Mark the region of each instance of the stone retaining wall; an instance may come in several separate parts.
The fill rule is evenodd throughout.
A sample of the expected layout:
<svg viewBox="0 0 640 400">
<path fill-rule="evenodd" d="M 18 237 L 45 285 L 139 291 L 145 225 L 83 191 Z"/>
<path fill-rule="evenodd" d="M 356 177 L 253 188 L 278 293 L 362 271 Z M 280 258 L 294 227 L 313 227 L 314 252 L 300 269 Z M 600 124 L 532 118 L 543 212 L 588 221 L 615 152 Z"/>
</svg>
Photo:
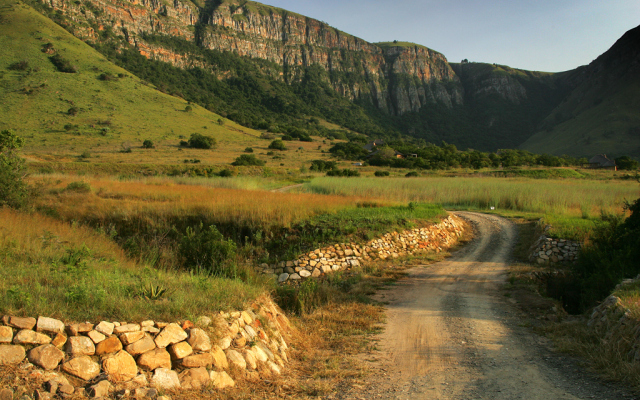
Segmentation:
<svg viewBox="0 0 640 400">
<path fill-rule="evenodd" d="M 464 225 L 460 219 L 451 215 L 439 223 L 427 227 L 409 230 L 400 233 L 394 232 L 386 234 L 381 238 L 372 240 L 363 245 L 353 243 L 345 244 L 339 244 L 315 250 L 300 256 L 294 260 L 272 265 L 260 264 L 261 273 L 272 275 L 281 283 L 288 281 L 298 281 L 310 278 L 316 278 L 328 273 L 359 266 L 364 262 L 375 260 L 381 260 L 413 254 L 422 251 L 434 251 L 439 252 L 456 244 L 459 237 L 463 234 Z"/>
<path fill-rule="evenodd" d="M 551 263 L 557 263 L 574 262 L 578 256 L 582 246 L 580 242 L 573 241 L 562 239 L 558 239 L 550 238 L 543 234 L 531 248 L 529 259 L 532 263 L 544 264 Z"/>
<path fill-rule="evenodd" d="M 622 305 L 620 298 L 611 295 L 597 307 L 593 311 L 588 322 L 588 326 L 592 328 L 601 338 L 601 345 L 606 346 L 612 350 L 612 353 L 622 357 L 628 362 L 636 363 L 640 362 L 640 321 L 632 316 L 631 311 Z M 624 282 L 615 289 L 617 289 L 622 285 L 636 284 L 640 279 L 640 275 L 634 280 L 628 280 Z"/>
<path fill-rule="evenodd" d="M 287 317 L 269 300 L 261 300 L 247 310 L 200 318 L 195 322 L 168 323 L 153 321 L 137 323 L 118 322 L 82 323 L 65 324 L 59 320 L 45 317 L 31 318 L 4 315 L 0 327 L 0 365 L 16 365 L 31 371 L 29 376 L 43 384 L 35 398 L 66 397 L 79 394 L 97 398 L 113 395 L 120 397 L 129 395 L 140 398 L 156 398 L 159 390 L 212 388 L 221 389 L 235 385 L 234 378 L 264 379 L 281 374 L 288 361 L 287 346 L 283 335 L 291 329 Z"/>
</svg>

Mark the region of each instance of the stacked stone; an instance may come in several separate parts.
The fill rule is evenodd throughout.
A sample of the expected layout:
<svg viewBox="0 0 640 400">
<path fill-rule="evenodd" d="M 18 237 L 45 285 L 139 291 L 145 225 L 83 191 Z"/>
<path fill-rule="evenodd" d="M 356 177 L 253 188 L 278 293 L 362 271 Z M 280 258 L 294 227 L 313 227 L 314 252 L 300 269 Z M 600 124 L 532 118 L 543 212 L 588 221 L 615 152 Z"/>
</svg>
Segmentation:
<svg viewBox="0 0 640 400">
<path fill-rule="evenodd" d="M 438 224 L 427 227 L 408 230 L 401 233 L 395 232 L 385 234 L 382 238 L 372 240 L 363 245 L 352 243 L 346 244 L 342 243 L 316 250 L 299 256 L 297 260 L 288 261 L 273 265 L 264 264 L 260 266 L 262 273 L 274 276 L 281 283 L 288 281 L 297 281 L 309 278 L 316 278 L 331 272 L 358 266 L 367 261 L 401 257 L 423 251 L 432 251 L 439 252 L 454 245 L 463 232 L 463 224 L 450 216 Z"/>
<path fill-rule="evenodd" d="M 581 243 L 563 239 L 557 239 L 549 238 L 543 235 L 538 242 L 533 251 L 530 257 L 530 262 L 536 262 L 539 264 L 569 262 L 577 260 L 581 247 Z"/>
<path fill-rule="evenodd" d="M 25 357 L 33 365 L 47 371 L 47 395 L 71 396 L 78 391 L 64 375 L 52 371 L 58 368 L 78 381 L 90 397 L 101 397 L 113 393 L 118 396 L 157 397 L 157 389 L 197 389 L 210 385 L 221 390 L 236 384 L 228 372 L 253 379 L 265 378 L 281 374 L 287 360 L 287 345 L 280 331 L 289 329 L 288 319 L 270 302 L 264 302 L 249 310 L 218 314 L 215 318 L 202 317 L 196 322 L 168 323 L 149 321 L 134 323 L 103 321 L 97 324 L 85 322 L 66 325 L 61 321 L 41 316 L 36 319 L 4 315 L 0 329 L 0 365 L 13 365 L 25 363 Z M 101 378 L 100 383 L 86 388 L 86 383 Z M 221 339 L 212 342 L 212 337 Z"/>
<path fill-rule="evenodd" d="M 619 354 L 626 354 L 627 360 L 638 363 L 640 360 L 640 321 L 633 317 L 633 313 L 623 305 L 621 299 L 616 296 L 611 295 L 593 310 L 587 325 L 594 330 L 602 339 L 603 345 L 607 345 L 614 349 Z M 627 285 L 631 285 L 635 286 L 640 279 L 640 275 L 634 279 L 626 280 L 615 289 Z"/>
</svg>

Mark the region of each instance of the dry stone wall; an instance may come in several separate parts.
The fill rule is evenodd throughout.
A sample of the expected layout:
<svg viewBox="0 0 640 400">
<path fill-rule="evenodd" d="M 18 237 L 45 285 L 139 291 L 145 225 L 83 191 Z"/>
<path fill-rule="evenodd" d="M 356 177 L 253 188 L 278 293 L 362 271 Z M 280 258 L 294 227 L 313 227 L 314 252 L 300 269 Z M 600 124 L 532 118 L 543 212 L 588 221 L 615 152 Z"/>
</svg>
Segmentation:
<svg viewBox="0 0 640 400">
<path fill-rule="evenodd" d="M 381 238 L 372 240 L 363 245 L 353 243 L 345 244 L 344 243 L 322 248 L 300 255 L 297 259 L 270 265 L 264 263 L 260 267 L 262 273 L 274 276 L 280 283 L 315 278 L 337 271 L 359 266 L 365 262 L 401 257 L 423 251 L 434 251 L 439 252 L 456 244 L 459 237 L 463 234 L 464 225 L 460 219 L 451 215 L 439 223 L 428 227 L 407 230 L 401 233 L 395 232 L 386 234 Z"/>
<path fill-rule="evenodd" d="M 66 397 L 79 395 L 91 397 L 130 396 L 141 398 L 156 398 L 159 391 L 178 389 L 198 389 L 206 387 L 220 389 L 234 386 L 237 378 L 266 379 L 282 373 L 288 362 L 288 347 L 284 337 L 291 328 L 287 317 L 269 300 L 262 299 L 247 310 L 201 317 L 195 322 L 185 321 L 171 323 L 151 321 L 136 323 L 102 321 L 98 323 L 78 323 L 66 324 L 59 320 L 47 317 L 29 318 L 5 315 L 0 326 L 0 365 L 14 365 L 30 370 L 30 377 L 43 383 L 36 398 Z"/>
<path fill-rule="evenodd" d="M 529 258 L 530 262 L 540 264 L 573 262 L 577 259 L 582 246 L 580 242 L 563 239 L 558 239 L 550 238 L 543 234 L 533 246 Z"/>
<path fill-rule="evenodd" d="M 610 347 L 615 354 L 625 359 L 629 362 L 636 363 L 640 362 L 640 321 L 632 315 L 631 311 L 623 305 L 621 299 L 613 295 L 611 295 L 597 307 L 593 311 L 590 317 L 588 324 L 601 338 L 601 345 Z M 616 289 L 626 285 L 637 285 L 640 280 L 640 275 L 633 280 L 627 280 L 620 284 Z"/>
</svg>

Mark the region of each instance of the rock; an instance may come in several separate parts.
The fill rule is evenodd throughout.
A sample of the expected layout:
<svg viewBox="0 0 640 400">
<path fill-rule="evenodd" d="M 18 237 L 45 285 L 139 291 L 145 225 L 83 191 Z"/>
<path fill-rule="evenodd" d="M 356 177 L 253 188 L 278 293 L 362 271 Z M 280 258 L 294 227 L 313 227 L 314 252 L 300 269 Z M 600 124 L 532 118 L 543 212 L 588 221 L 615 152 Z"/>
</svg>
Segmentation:
<svg viewBox="0 0 640 400">
<path fill-rule="evenodd" d="M 300 280 L 301 278 L 299 274 L 297 273 L 292 273 L 289 277 L 289 279 L 294 280 Z"/>
<path fill-rule="evenodd" d="M 88 356 L 82 356 L 74 358 L 67 362 L 62 365 L 62 369 L 69 374 L 77 377 L 87 381 L 91 380 L 100 374 L 100 368 L 99 364 L 95 362 Z"/>
<path fill-rule="evenodd" d="M 229 368 L 229 366 L 227 358 L 224 352 L 221 347 L 215 345 L 211 351 L 211 354 L 213 358 L 213 365 L 219 370 L 225 370 Z"/>
<path fill-rule="evenodd" d="M 136 331 L 132 332 L 128 332 L 120 335 L 119 338 L 123 345 L 129 345 L 138 341 L 145 337 L 145 332 L 141 331 Z"/>
<path fill-rule="evenodd" d="M 208 371 L 203 367 L 199 367 L 201 368 L 196 368 L 187 370 L 180 374 L 179 379 L 180 379 L 181 387 L 184 389 L 201 389 L 209 384 L 210 378 Z"/>
<path fill-rule="evenodd" d="M 35 318 L 30 318 L 16 317 L 12 316 L 8 318 L 7 326 L 8 325 L 18 329 L 24 329 L 31 330 L 35 327 L 36 323 L 37 322 Z"/>
<path fill-rule="evenodd" d="M 189 355 L 193 353 L 193 350 L 190 345 L 186 342 L 180 342 L 171 345 L 167 348 L 172 359 L 182 359 Z"/>
<path fill-rule="evenodd" d="M 245 350 L 243 354 L 246 362 L 246 365 L 249 369 L 254 370 L 257 368 L 257 361 L 255 355 L 252 350 L 248 349 L 246 350 Z"/>
<path fill-rule="evenodd" d="M 156 334 L 160 332 L 160 329 L 157 328 L 152 326 L 144 326 L 146 327 L 142 327 L 142 331 L 145 332 L 151 333 L 152 334 Z"/>
<path fill-rule="evenodd" d="M 233 365 L 242 370 L 246 369 L 247 365 L 245 360 L 243 356 L 237 351 L 233 350 L 227 350 L 226 354 L 228 362 L 232 365 Z"/>
<path fill-rule="evenodd" d="M 87 333 L 87 336 L 95 343 L 93 344 L 97 344 L 105 340 L 106 338 L 106 336 L 98 331 L 92 330 Z"/>
<path fill-rule="evenodd" d="M 46 391 L 51 394 L 54 395 L 55 395 L 58 389 L 59 384 L 57 381 L 53 380 L 50 380 L 46 382 L 44 386 Z"/>
<path fill-rule="evenodd" d="M 136 377 L 138 373 L 136 362 L 132 356 L 125 351 L 122 350 L 114 355 L 103 359 L 102 364 L 104 372 L 109 376 L 109 380 L 113 382 L 122 382 L 130 380 Z"/>
<path fill-rule="evenodd" d="M 34 400 L 51 400 L 51 394 L 43 391 L 42 392 L 39 390 L 35 390 L 33 396 Z"/>
<path fill-rule="evenodd" d="M 279 375 L 281 374 L 281 369 L 278 365 L 271 361 L 270 360 L 267 364 L 271 371 L 276 374 Z"/>
<path fill-rule="evenodd" d="M 60 349 L 65 345 L 67 341 L 67 337 L 63 334 L 59 333 L 58 332 L 51 342 L 51 344 Z"/>
<path fill-rule="evenodd" d="M 187 341 L 192 348 L 194 352 L 205 352 L 210 351 L 212 347 L 210 339 L 206 332 L 203 330 L 198 328 L 194 328 L 189 330 L 189 337 Z"/>
<path fill-rule="evenodd" d="M 194 368 L 207 367 L 213 364 L 213 358 L 212 354 L 208 353 L 199 354 L 188 356 L 182 359 L 180 363 L 181 366 L 187 368 Z"/>
<path fill-rule="evenodd" d="M 29 351 L 28 356 L 29 361 L 34 364 L 39 366 L 47 370 L 51 370 L 57 367 L 59 363 L 63 360 L 64 356 L 64 352 L 54 346 L 50 344 L 46 344 L 35 348 Z"/>
<path fill-rule="evenodd" d="M 247 340 L 244 336 L 240 336 L 240 335 L 235 339 L 234 340 L 234 345 L 237 347 L 241 348 L 245 346 L 247 342 Z"/>
<path fill-rule="evenodd" d="M 154 388 L 136 388 L 134 392 L 133 397 L 139 399 L 155 399 L 158 395 L 158 391 Z"/>
<path fill-rule="evenodd" d="M 258 346 L 254 346 L 251 350 L 252 350 L 256 359 L 261 362 L 266 362 L 270 359 L 269 358 L 267 354 L 262 348 Z"/>
<path fill-rule="evenodd" d="M 299 275 L 299 276 L 303 278 L 307 278 L 311 276 L 313 274 L 307 270 L 302 270 L 298 273 Z"/>
<path fill-rule="evenodd" d="M 0 345 L 0 365 L 8 365 L 17 364 L 21 362 L 25 359 L 26 354 L 25 350 L 22 346 L 16 345 Z"/>
<path fill-rule="evenodd" d="M 123 349 L 122 343 L 117 337 L 113 336 L 108 338 L 101 342 L 97 344 L 95 351 L 95 355 L 103 355 L 117 352 Z"/>
<path fill-rule="evenodd" d="M 241 316 L 245 323 L 246 324 L 248 325 L 253 323 L 254 318 L 246 311 L 242 311 L 241 314 Z"/>
<path fill-rule="evenodd" d="M 93 324 L 86 322 L 87 323 L 73 324 L 68 326 L 67 329 L 70 335 L 75 336 L 77 336 L 84 333 L 87 333 L 93 330 Z"/>
<path fill-rule="evenodd" d="M 95 398 L 104 398 L 108 397 L 111 390 L 112 390 L 112 386 L 108 380 L 102 380 L 96 384 L 91 386 L 88 391 L 90 397 Z"/>
<path fill-rule="evenodd" d="M 13 339 L 13 331 L 11 327 L 7 326 L 0 326 L 0 343 L 11 343 Z"/>
<path fill-rule="evenodd" d="M 51 318 L 39 316 L 37 321 L 36 330 L 39 332 L 63 333 L 65 326 L 63 322 L 59 320 Z"/>
<path fill-rule="evenodd" d="M 224 371 L 210 371 L 210 380 L 214 388 L 219 389 L 223 389 L 235 386 L 235 383 L 231 377 Z"/>
<path fill-rule="evenodd" d="M 113 331 L 114 334 L 119 335 L 126 333 L 140 331 L 141 329 L 140 325 L 136 324 L 126 324 L 124 325 L 116 326 Z"/>
<path fill-rule="evenodd" d="M 13 396 L 14 394 L 12 390 L 7 388 L 0 390 L 0 400 L 13 400 Z"/>
<path fill-rule="evenodd" d="M 320 276 L 321 276 L 322 272 L 317 268 L 314 268 L 312 272 L 311 277 L 316 278 Z"/>
<path fill-rule="evenodd" d="M 196 325 L 203 327 L 207 327 L 211 325 L 213 322 L 214 321 L 210 318 L 206 316 L 201 316 L 196 319 Z"/>
<path fill-rule="evenodd" d="M 131 355 L 136 356 L 150 351 L 156 348 L 155 342 L 151 336 L 147 335 L 141 340 L 139 340 L 132 344 L 126 346 L 125 350 Z"/>
<path fill-rule="evenodd" d="M 106 321 L 102 321 L 97 325 L 96 325 L 94 329 L 98 332 L 99 332 L 106 336 L 110 336 L 113 333 L 115 326 L 114 324 Z"/>
<path fill-rule="evenodd" d="M 250 338 L 251 339 L 255 339 L 257 335 L 256 331 L 250 325 L 246 325 L 244 328 L 245 331 Z"/>
<path fill-rule="evenodd" d="M 13 339 L 13 343 L 18 344 L 22 344 L 39 345 L 46 344 L 50 343 L 52 339 L 47 335 L 30 330 L 25 329 L 20 331 L 15 335 Z"/>
<path fill-rule="evenodd" d="M 168 390 L 180 388 L 181 386 L 180 380 L 177 372 L 169 369 L 161 368 L 155 369 L 155 371 L 153 376 L 151 380 L 152 385 L 160 389 Z"/>
<path fill-rule="evenodd" d="M 81 356 L 86 355 L 91 355 L 95 354 L 96 349 L 94 344 L 92 340 L 88 337 L 84 336 L 73 336 L 69 337 L 66 345 L 66 352 L 68 353 L 73 357 Z"/>
<path fill-rule="evenodd" d="M 290 275 L 288 275 L 290 274 L 286 272 L 281 274 L 280 274 L 278 278 L 278 282 L 280 283 L 284 282 L 288 280 Z"/>
<path fill-rule="evenodd" d="M 58 388 L 58 392 L 63 394 L 66 395 L 70 395 L 74 393 L 75 389 L 71 384 L 67 383 L 62 383 L 64 384 L 60 384 Z"/>
<path fill-rule="evenodd" d="M 145 370 L 151 371 L 155 370 L 159 368 L 171 369 L 171 359 L 170 355 L 166 349 L 162 348 L 160 349 L 156 349 L 143 354 L 139 357 L 137 362 L 140 367 Z"/>
<path fill-rule="evenodd" d="M 169 345 L 177 343 L 182 341 L 188 338 L 188 335 L 178 324 L 172 323 L 166 326 L 157 336 L 155 339 L 156 346 L 160 348 L 164 348 Z"/>
<path fill-rule="evenodd" d="M 232 340 L 230 337 L 223 337 L 219 342 L 219 347 L 225 350 L 231 346 Z"/>
<path fill-rule="evenodd" d="M 154 326 L 155 324 L 155 322 L 151 320 L 147 320 L 142 322 L 141 321 L 140 325 L 143 329 L 145 327 Z"/>
<path fill-rule="evenodd" d="M 162 395 L 164 396 L 160 396 L 155 400 L 171 400 L 171 397 L 166 395 Z"/>
</svg>

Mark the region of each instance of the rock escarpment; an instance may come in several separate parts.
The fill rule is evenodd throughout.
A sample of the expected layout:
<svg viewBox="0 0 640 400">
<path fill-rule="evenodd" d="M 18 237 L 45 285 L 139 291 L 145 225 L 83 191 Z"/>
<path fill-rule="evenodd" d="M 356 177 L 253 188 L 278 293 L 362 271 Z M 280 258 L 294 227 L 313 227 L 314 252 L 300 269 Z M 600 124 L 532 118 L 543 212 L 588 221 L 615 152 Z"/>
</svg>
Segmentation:
<svg viewBox="0 0 640 400">
<path fill-rule="evenodd" d="M 333 28 L 323 22 L 280 9 L 246 1 L 232 1 L 200 7 L 190 1 L 166 3 L 153 0 L 118 1 L 112 0 L 88 0 L 84 2 L 73 2 L 65 0 L 41 0 L 75 22 L 74 34 L 82 39 L 94 41 L 107 30 L 125 39 L 147 57 L 164 61 L 183 68 L 195 65 L 208 69 L 205 61 L 163 45 L 147 43 L 143 37 L 149 34 L 169 35 L 193 42 L 206 49 L 234 52 L 242 56 L 272 61 L 276 67 L 274 74 L 288 81 L 300 80 L 306 67 L 317 65 L 328 72 L 330 84 L 338 93 L 351 100 L 366 100 L 389 114 L 399 115 L 438 103 L 451 107 L 463 104 L 464 91 L 458 78 L 443 55 L 425 47 L 416 45 L 392 45 L 378 46 Z"/>
</svg>

